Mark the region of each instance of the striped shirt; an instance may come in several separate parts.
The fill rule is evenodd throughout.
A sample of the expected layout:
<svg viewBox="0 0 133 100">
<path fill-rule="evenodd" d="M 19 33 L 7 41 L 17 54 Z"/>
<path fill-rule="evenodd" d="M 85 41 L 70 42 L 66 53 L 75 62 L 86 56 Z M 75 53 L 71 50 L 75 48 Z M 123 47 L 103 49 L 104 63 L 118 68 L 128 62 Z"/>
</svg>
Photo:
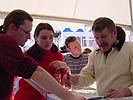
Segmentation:
<svg viewBox="0 0 133 100">
<path fill-rule="evenodd" d="M 66 54 L 68 55 L 64 55 L 64 59 L 67 64 L 68 64 L 69 68 L 70 68 L 71 74 L 79 74 L 83 67 L 87 65 L 86 64 L 88 63 L 88 54 L 81 54 L 80 56 L 76 58 L 71 55 L 72 54 Z"/>
</svg>

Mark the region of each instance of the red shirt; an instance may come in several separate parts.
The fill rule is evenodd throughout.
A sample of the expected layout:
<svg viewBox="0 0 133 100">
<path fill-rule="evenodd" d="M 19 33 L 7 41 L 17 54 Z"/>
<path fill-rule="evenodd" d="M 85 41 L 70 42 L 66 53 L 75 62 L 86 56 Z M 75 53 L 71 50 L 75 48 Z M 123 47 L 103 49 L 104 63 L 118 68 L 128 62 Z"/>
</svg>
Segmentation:
<svg viewBox="0 0 133 100">
<path fill-rule="evenodd" d="M 16 94 L 14 99 L 17 100 L 46 100 L 46 98 L 45 98 L 35 89 L 29 84 L 24 80 L 22 78 L 19 83 L 19 89 L 17 93 Z M 63 61 L 64 61 L 63 55 L 59 52 L 55 53 L 50 51 L 51 50 L 44 50 L 42 58 L 39 62 L 39 65 L 49 72 L 52 76 L 54 75 L 55 71 L 55 69 L 51 67 L 49 67 L 49 64 L 54 61 L 56 60 Z M 62 77 L 65 73 L 63 70 L 61 74 L 62 74 Z"/>
<path fill-rule="evenodd" d="M 0 77 L 1 75 L 0 80 L 0 100 L 9 100 L 10 96 L 12 92 L 13 84 L 13 80 L 14 76 L 19 76 L 25 78 L 30 78 L 37 67 L 38 65 L 34 60 L 28 57 L 24 56 L 21 50 L 21 49 L 13 38 L 9 36 L 4 34 L 0 34 Z"/>
</svg>

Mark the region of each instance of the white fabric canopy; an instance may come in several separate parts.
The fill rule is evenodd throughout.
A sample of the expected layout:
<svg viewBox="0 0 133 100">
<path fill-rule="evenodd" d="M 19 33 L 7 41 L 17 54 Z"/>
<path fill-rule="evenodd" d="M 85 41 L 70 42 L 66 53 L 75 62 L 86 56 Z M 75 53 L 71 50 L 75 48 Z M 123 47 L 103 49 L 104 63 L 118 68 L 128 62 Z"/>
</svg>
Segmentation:
<svg viewBox="0 0 133 100">
<path fill-rule="evenodd" d="M 29 13 L 43 16 L 47 17 L 52 16 L 56 18 L 69 18 L 73 20 L 73 19 L 82 20 L 87 23 L 87 19 L 89 23 L 89 21 L 94 21 L 96 18 L 105 16 L 111 18 L 115 23 L 128 26 L 130 27 L 132 25 L 131 18 L 131 7 L 129 1 L 133 2 L 131 1 L 133 0 L 1 0 L 0 7 L 0 12 L 7 12 L 11 11 L 15 9 L 23 9 L 29 12 Z"/>
</svg>

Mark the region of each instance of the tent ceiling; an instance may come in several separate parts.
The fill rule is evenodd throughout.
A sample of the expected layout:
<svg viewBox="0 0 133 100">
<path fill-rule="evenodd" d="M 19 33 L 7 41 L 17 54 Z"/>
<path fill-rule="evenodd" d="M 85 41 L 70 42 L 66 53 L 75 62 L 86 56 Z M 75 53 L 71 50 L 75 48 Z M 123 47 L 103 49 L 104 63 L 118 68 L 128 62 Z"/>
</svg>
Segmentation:
<svg viewBox="0 0 133 100">
<path fill-rule="evenodd" d="M 0 12 L 7 12 L 11 11 L 15 9 L 23 9 L 34 15 L 34 16 L 39 15 L 38 17 L 43 18 L 43 17 L 51 19 L 64 20 L 69 21 L 73 21 L 73 20 L 86 23 L 94 21 L 97 18 L 102 16 L 108 17 L 114 20 L 115 23 L 118 24 L 130 27 L 131 25 L 131 18 L 129 2 L 131 0 L 3 0 L 1 1 Z"/>
</svg>

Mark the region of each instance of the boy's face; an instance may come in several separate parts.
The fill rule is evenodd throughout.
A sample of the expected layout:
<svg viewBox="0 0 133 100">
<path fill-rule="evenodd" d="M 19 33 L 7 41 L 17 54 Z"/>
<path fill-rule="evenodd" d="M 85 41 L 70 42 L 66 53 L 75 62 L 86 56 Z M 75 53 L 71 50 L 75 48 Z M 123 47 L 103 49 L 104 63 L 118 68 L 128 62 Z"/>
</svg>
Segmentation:
<svg viewBox="0 0 133 100">
<path fill-rule="evenodd" d="M 81 54 L 82 52 L 80 42 L 77 40 L 74 41 L 69 43 L 68 46 L 68 51 L 72 53 L 70 54 L 75 54 L 73 55 L 77 54 Z"/>
</svg>

